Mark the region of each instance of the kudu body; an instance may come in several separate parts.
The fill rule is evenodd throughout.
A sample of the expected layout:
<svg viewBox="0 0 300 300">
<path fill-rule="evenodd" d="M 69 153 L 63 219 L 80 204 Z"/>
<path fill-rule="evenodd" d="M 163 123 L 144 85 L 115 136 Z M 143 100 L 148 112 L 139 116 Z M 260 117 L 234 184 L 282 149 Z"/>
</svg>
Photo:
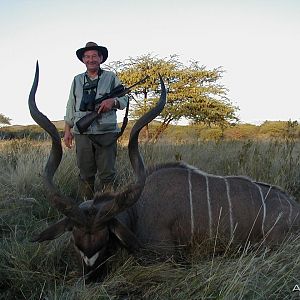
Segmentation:
<svg viewBox="0 0 300 300">
<path fill-rule="evenodd" d="M 139 152 L 138 139 L 140 130 L 157 116 L 162 111 L 166 101 L 166 93 L 164 84 L 161 78 L 161 94 L 160 99 L 156 106 L 137 121 L 131 132 L 128 149 L 131 163 L 137 177 L 137 182 L 126 187 L 124 191 L 117 193 L 96 194 L 93 200 L 87 201 L 78 206 L 73 200 L 60 194 L 52 182 L 54 174 L 60 163 L 62 155 L 61 141 L 55 127 L 37 108 L 35 102 L 35 94 L 37 89 L 39 69 L 37 64 L 36 74 L 29 98 L 29 106 L 32 117 L 37 123 L 49 133 L 52 139 L 52 147 L 43 178 L 49 194 L 49 201 L 66 217 L 50 226 L 34 239 L 39 242 L 54 239 L 66 231 L 72 231 L 75 248 L 79 251 L 88 269 L 95 269 L 104 260 L 112 239 L 118 239 L 122 245 L 130 249 L 142 248 L 153 249 L 164 252 L 173 253 L 177 246 L 189 246 L 193 241 L 206 238 L 214 238 L 218 235 L 227 240 L 236 243 L 264 240 L 273 243 L 280 242 L 290 230 L 300 229 L 300 205 L 281 189 L 271 185 L 255 182 L 245 177 L 229 176 L 222 177 L 208 174 L 188 165 L 181 163 L 168 163 L 145 170 L 143 160 Z"/>
</svg>

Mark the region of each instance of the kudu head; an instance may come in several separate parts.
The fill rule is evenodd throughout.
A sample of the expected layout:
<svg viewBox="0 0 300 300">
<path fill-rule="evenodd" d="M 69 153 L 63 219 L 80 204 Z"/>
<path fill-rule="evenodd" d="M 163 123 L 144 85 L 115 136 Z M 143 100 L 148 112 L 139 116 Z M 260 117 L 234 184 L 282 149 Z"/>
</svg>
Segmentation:
<svg viewBox="0 0 300 300">
<path fill-rule="evenodd" d="M 140 118 L 132 128 L 128 148 L 131 163 L 137 178 L 137 182 L 127 186 L 122 192 L 114 193 L 110 193 L 96 194 L 94 199 L 86 201 L 78 205 L 75 200 L 61 194 L 53 182 L 53 177 L 62 159 L 62 148 L 60 136 L 56 128 L 47 117 L 40 112 L 36 106 L 35 97 L 38 85 L 39 77 L 39 67 L 37 62 L 35 76 L 29 97 L 28 103 L 31 115 L 35 122 L 43 128 L 51 136 L 52 142 L 51 150 L 42 176 L 47 192 L 47 196 L 52 206 L 60 211 L 65 217 L 47 228 L 32 240 L 38 242 L 55 239 L 67 231 L 71 231 L 75 248 L 80 254 L 84 262 L 87 272 L 92 272 L 98 268 L 105 259 L 108 253 L 108 249 L 112 241 L 117 239 L 123 246 L 132 250 L 138 247 L 139 243 L 135 236 L 128 227 L 121 223 L 116 217 L 120 213 L 126 210 L 137 202 L 144 188 L 145 180 L 145 167 L 138 146 L 138 139 L 139 133 L 143 127 L 155 118 L 162 110 L 166 102 L 166 90 L 162 79 L 160 76 L 161 92 L 160 99 L 155 107 Z"/>
</svg>

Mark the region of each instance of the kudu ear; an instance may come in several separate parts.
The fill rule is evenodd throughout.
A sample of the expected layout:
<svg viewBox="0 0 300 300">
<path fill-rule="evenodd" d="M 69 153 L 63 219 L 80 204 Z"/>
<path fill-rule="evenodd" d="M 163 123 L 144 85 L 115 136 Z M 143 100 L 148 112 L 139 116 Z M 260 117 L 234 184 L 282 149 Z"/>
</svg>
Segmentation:
<svg viewBox="0 0 300 300">
<path fill-rule="evenodd" d="M 139 249 L 141 246 L 140 242 L 138 240 L 134 234 L 130 229 L 115 218 L 113 218 L 113 219 L 109 221 L 109 228 L 110 230 L 118 239 L 124 246 L 126 248 L 130 250 L 131 251 Z"/>
<path fill-rule="evenodd" d="M 52 225 L 51 225 L 43 231 L 38 235 L 31 240 L 31 242 L 41 242 L 49 240 L 52 240 L 58 237 L 67 231 L 71 231 L 73 227 L 72 221 L 70 219 L 66 218 L 63 219 Z"/>
<path fill-rule="evenodd" d="M 98 228 L 102 228 L 103 224 L 110 220 L 118 214 L 133 205 L 139 198 L 143 190 L 144 184 L 140 184 L 136 183 L 138 184 L 133 184 L 127 187 L 125 191 L 115 194 L 110 195 L 111 199 L 100 208 L 95 218 L 93 226 L 95 231 Z"/>
</svg>

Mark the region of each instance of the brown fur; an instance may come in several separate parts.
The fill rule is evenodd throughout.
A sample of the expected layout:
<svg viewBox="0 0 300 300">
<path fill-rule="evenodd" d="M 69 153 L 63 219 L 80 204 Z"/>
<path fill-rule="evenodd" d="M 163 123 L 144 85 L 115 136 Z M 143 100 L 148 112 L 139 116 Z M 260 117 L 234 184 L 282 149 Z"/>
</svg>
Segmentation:
<svg viewBox="0 0 300 300">
<path fill-rule="evenodd" d="M 50 202 L 67 217 L 50 226 L 41 233 L 35 240 L 40 242 L 53 239 L 68 230 L 72 231 L 75 246 L 87 265 L 87 269 L 97 270 L 106 258 L 113 242 L 117 240 L 119 244 L 130 249 L 140 248 L 157 251 L 161 253 L 173 254 L 177 249 L 186 248 L 194 242 L 200 243 L 205 238 L 212 240 L 220 237 L 229 243 L 244 243 L 262 241 L 273 243 L 279 242 L 292 230 L 300 230 L 300 205 L 282 189 L 263 183 L 256 182 L 246 177 L 232 176 L 217 176 L 206 173 L 182 162 L 174 162 L 153 166 L 146 170 L 144 163 L 139 151 L 138 138 L 140 130 L 160 114 L 166 102 L 166 90 L 161 77 L 161 95 L 157 105 L 138 120 L 132 128 L 128 149 L 130 161 L 137 178 L 136 183 L 129 185 L 121 192 L 113 193 L 96 194 L 94 199 L 85 202 L 78 206 L 74 200 L 60 194 L 53 183 L 53 177 L 60 163 L 62 156 L 62 149 L 59 135 L 54 125 L 36 108 L 35 95 L 37 89 L 39 69 L 37 64 L 36 74 L 29 98 L 29 107 L 32 116 L 37 123 L 48 132 L 52 139 L 52 147 L 47 164 L 44 171 L 44 182 L 47 189 Z"/>
</svg>

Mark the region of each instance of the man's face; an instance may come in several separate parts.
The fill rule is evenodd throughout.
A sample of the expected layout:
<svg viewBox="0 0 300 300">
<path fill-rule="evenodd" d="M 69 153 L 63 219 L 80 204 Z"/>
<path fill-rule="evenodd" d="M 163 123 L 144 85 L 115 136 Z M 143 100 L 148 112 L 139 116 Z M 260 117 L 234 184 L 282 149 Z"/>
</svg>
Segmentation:
<svg viewBox="0 0 300 300">
<path fill-rule="evenodd" d="M 87 50 L 89 51 L 85 51 L 82 59 L 87 68 L 88 71 L 96 71 L 99 69 L 101 62 L 102 64 L 103 56 L 96 50 Z"/>
</svg>

